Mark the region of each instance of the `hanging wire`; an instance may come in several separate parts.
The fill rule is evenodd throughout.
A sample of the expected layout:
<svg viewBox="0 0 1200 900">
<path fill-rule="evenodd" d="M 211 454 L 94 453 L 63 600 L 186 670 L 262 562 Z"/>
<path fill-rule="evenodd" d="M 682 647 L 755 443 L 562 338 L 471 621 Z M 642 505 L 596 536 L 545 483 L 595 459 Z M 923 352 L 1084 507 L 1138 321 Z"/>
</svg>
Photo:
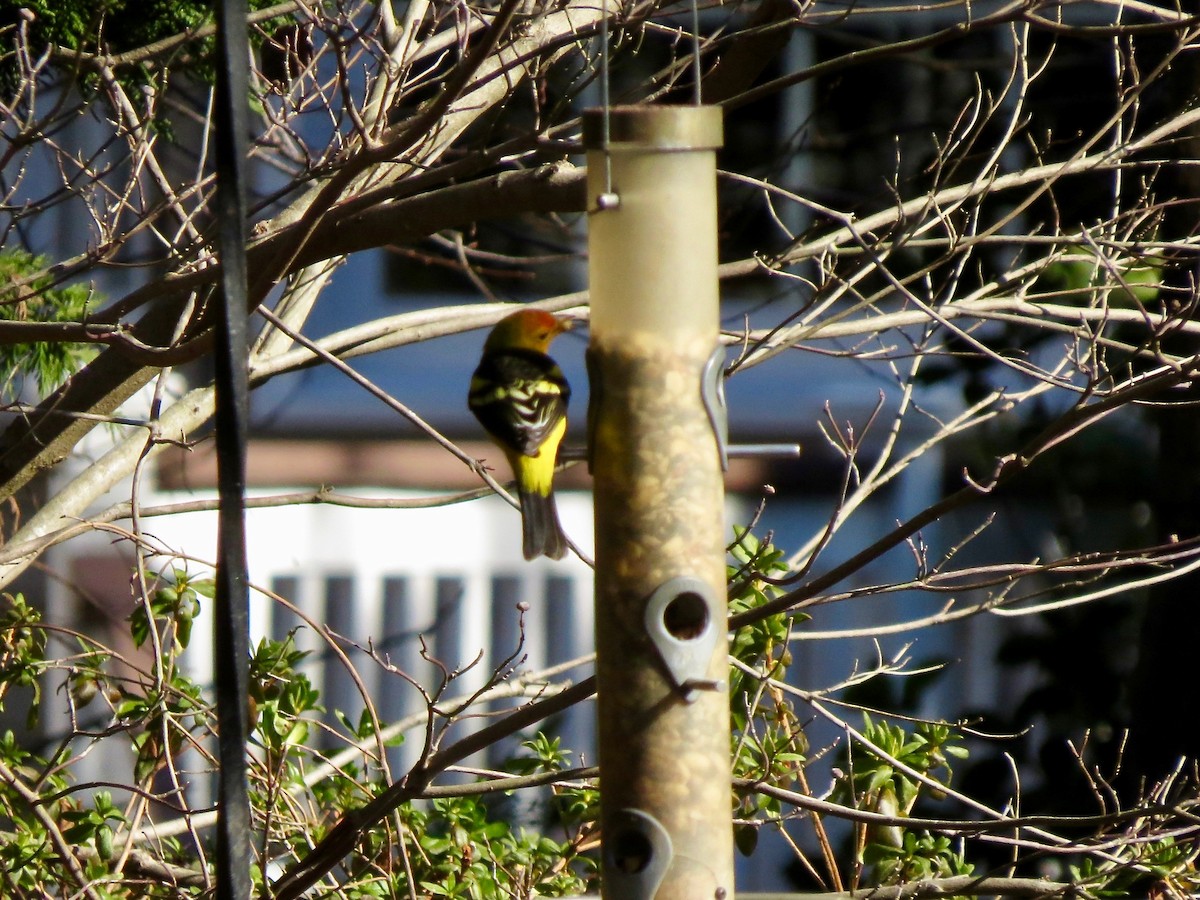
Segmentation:
<svg viewBox="0 0 1200 900">
<path fill-rule="evenodd" d="M 602 210 L 616 208 L 619 204 L 619 195 L 613 190 L 612 175 L 612 164 L 610 150 L 611 123 L 610 117 L 609 35 L 607 5 L 602 13 L 600 28 L 600 83 L 601 127 L 601 149 L 604 160 L 604 190 L 596 199 L 597 209 Z"/>
<path fill-rule="evenodd" d="M 693 42 L 692 67 L 693 79 L 693 102 L 696 107 L 702 105 L 701 86 L 700 27 L 698 0 L 691 0 L 690 5 Z"/>
</svg>

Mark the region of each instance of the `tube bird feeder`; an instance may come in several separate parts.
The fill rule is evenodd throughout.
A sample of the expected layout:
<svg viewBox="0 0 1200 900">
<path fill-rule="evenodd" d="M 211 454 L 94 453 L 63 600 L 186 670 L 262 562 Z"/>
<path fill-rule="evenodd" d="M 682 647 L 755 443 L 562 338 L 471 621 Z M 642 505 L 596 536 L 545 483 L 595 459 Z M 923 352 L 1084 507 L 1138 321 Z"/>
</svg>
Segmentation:
<svg viewBox="0 0 1200 900">
<path fill-rule="evenodd" d="M 725 898 L 733 895 L 723 495 L 724 412 L 720 378 L 715 152 L 723 140 L 720 109 L 700 106 L 650 106 L 588 111 L 583 122 L 588 161 L 591 320 L 589 442 L 596 515 L 596 618 L 603 895 L 610 900 Z"/>
</svg>

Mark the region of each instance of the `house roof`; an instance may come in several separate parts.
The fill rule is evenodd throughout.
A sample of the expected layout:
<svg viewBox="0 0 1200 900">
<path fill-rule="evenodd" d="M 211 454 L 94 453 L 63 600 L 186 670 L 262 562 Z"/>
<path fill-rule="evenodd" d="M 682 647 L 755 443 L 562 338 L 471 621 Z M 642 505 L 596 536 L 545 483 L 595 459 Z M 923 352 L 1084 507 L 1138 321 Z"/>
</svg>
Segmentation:
<svg viewBox="0 0 1200 900">
<path fill-rule="evenodd" d="M 813 441 L 827 404 L 836 419 L 854 423 L 859 431 L 879 404 L 899 395 L 899 388 L 883 363 L 874 364 L 795 349 L 753 368 L 741 370 L 728 380 L 726 388 L 732 441 Z M 268 437 L 419 438 L 419 428 L 341 373 L 326 365 L 276 378 L 253 393 L 254 433 Z M 465 405 L 467 386 L 482 347 L 483 331 L 431 339 L 352 360 L 352 366 L 444 434 L 459 440 L 482 437 L 481 429 Z M 404 299 L 389 293 L 376 254 L 356 254 L 336 276 L 305 331 L 310 336 L 322 336 L 352 324 L 436 304 L 439 298 Z M 588 392 L 585 366 L 586 328 L 559 337 L 553 351 L 573 388 L 568 442 L 582 443 Z M 780 316 L 778 308 L 765 310 L 761 317 L 772 325 Z M 734 309 L 729 317 L 730 327 L 741 327 L 742 315 Z M 940 405 L 957 402 L 949 393 L 930 401 Z M 467 297 L 446 297 L 443 302 L 470 302 Z"/>
</svg>

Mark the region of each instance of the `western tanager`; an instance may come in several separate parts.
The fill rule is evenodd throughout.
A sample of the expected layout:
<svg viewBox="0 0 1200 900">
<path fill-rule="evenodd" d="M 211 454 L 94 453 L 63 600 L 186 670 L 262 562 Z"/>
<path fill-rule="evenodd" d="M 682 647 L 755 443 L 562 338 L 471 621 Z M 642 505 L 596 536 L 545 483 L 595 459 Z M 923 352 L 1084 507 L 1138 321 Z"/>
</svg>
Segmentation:
<svg viewBox="0 0 1200 900">
<path fill-rule="evenodd" d="M 485 341 L 482 358 L 472 377 L 467 404 L 495 442 L 504 452 L 514 472 L 522 515 L 524 556 L 528 560 L 543 554 L 555 560 L 566 555 L 566 540 L 558 520 L 552 485 L 558 447 L 567 428 L 566 412 L 571 390 L 558 365 L 546 354 L 551 341 L 571 326 L 569 321 L 540 310 L 525 309 L 507 316 L 495 326 Z"/>
</svg>

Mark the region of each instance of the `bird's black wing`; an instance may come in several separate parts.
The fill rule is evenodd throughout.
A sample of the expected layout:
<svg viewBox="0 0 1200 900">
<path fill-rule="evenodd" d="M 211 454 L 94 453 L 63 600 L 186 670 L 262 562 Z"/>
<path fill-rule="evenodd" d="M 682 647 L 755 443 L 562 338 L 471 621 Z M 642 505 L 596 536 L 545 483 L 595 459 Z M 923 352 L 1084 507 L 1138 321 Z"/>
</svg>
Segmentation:
<svg viewBox="0 0 1200 900">
<path fill-rule="evenodd" d="M 548 355 L 531 350 L 510 349 L 486 353 L 471 379 L 468 405 L 487 431 L 502 445 L 527 456 L 535 456 L 547 436 L 566 415 L 570 389 L 560 369 Z"/>
</svg>

